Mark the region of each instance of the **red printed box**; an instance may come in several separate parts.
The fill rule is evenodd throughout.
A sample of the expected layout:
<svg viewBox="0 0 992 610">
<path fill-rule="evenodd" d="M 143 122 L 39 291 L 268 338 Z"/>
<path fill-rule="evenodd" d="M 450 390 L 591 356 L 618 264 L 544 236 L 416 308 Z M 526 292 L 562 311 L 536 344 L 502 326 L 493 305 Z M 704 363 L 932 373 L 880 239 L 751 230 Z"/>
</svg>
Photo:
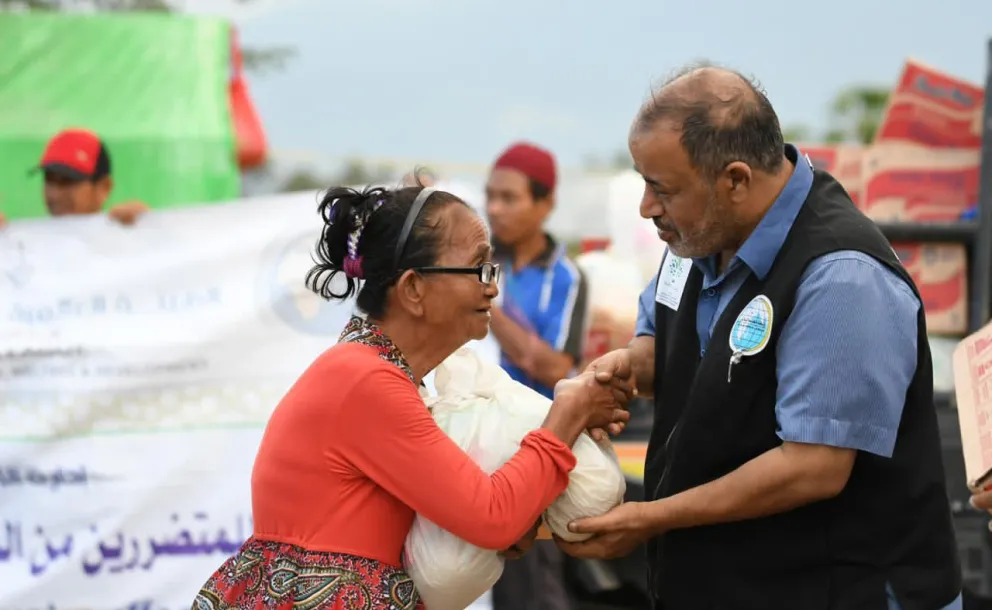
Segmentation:
<svg viewBox="0 0 992 610">
<path fill-rule="evenodd" d="M 800 152 L 806 154 L 815 167 L 832 175 L 847 191 L 856 205 L 860 206 L 862 197 L 863 147 L 846 145 L 833 146 L 825 145 L 799 145 Z"/>
<path fill-rule="evenodd" d="M 937 149 L 905 144 L 879 144 L 867 148 L 863 156 L 863 191 L 861 209 L 872 219 L 882 222 L 956 222 L 965 211 L 978 201 L 980 150 L 954 149 Z"/>
<path fill-rule="evenodd" d="M 935 69 L 913 60 L 908 60 L 904 67 L 898 83 L 891 96 L 880 126 L 875 135 L 875 143 L 896 141 L 938 148 L 960 148 L 977 150 L 981 147 L 982 119 L 984 92 L 983 88 Z"/>
<path fill-rule="evenodd" d="M 934 334 L 963 334 L 967 329 L 967 259 L 965 247 L 960 244 L 907 244 L 897 243 L 892 246 L 903 265 L 911 275 L 919 290 L 926 314 L 928 331 Z"/>
<path fill-rule="evenodd" d="M 960 431 L 968 486 L 974 491 L 992 489 L 992 412 L 992 322 L 977 332 L 961 341 L 953 355 L 953 364 Z"/>
</svg>

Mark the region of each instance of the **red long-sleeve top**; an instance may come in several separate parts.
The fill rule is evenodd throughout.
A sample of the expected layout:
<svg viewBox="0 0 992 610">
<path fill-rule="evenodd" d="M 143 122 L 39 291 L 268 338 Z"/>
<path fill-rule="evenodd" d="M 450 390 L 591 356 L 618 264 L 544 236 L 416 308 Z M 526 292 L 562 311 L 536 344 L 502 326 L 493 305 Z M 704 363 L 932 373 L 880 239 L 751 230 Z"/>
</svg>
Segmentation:
<svg viewBox="0 0 992 610">
<path fill-rule="evenodd" d="M 416 512 L 471 544 L 490 549 L 505 549 L 516 542 L 565 488 L 576 461 L 569 447 L 544 429 L 528 433 L 515 456 L 490 477 L 435 424 L 415 386 L 398 367 L 380 358 L 374 347 L 351 343 L 334 346 L 317 359 L 293 386 L 275 410 L 264 433 L 252 474 L 252 500 L 255 538 L 293 544 L 314 551 L 346 553 L 400 566 L 403 545 Z"/>
</svg>

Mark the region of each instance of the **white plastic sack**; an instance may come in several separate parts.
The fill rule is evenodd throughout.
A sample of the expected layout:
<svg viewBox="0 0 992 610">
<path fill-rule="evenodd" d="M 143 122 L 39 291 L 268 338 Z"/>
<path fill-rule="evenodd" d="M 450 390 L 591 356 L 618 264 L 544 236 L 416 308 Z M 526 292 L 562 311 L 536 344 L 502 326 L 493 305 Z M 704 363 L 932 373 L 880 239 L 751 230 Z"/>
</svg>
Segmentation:
<svg viewBox="0 0 992 610">
<path fill-rule="evenodd" d="M 573 446 L 573 452 L 577 460 L 577 467 L 570 473 L 568 486 L 565 491 L 545 512 L 544 519 L 550 530 L 561 539 L 572 542 L 587 540 L 592 534 L 579 534 L 570 532 L 567 527 L 569 522 L 582 518 L 602 515 L 622 503 L 626 489 L 626 482 L 616 454 L 609 439 L 598 443 L 586 434 L 582 434 Z"/>
<path fill-rule="evenodd" d="M 551 403 L 546 397 L 512 380 L 496 363 L 483 362 L 471 349 L 461 348 L 437 368 L 434 380 L 437 396 L 425 399 L 438 425 L 487 473 L 493 473 L 518 451 L 521 440 L 527 433 L 540 427 L 548 413 Z M 418 515 L 405 542 L 404 564 L 426 606 L 431 610 L 463 610 L 492 587 L 502 574 L 503 561 L 496 552 L 471 545 Z M 625 482 L 615 455 L 608 445 L 601 448 L 587 435 L 582 435 L 573 448 L 578 466 L 571 472 L 569 487 L 546 513 L 546 519 L 554 532 L 564 538 L 578 539 L 564 527 L 572 519 L 603 514 L 623 500 Z"/>
</svg>

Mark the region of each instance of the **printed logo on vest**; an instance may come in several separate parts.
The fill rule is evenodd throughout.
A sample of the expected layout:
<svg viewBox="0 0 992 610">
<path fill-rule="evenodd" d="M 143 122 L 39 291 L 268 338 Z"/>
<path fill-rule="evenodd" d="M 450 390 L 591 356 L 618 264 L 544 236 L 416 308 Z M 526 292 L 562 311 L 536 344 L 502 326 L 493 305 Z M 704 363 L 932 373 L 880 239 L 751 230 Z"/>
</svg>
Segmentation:
<svg viewBox="0 0 992 610">
<path fill-rule="evenodd" d="M 728 383 L 730 382 L 733 366 L 741 361 L 743 357 L 752 356 L 759 353 L 767 346 L 770 336 L 773 323 L 773 307 L 769 299 L 764 295 L 758 295 L 747 304 L 737 317 L 732 327 L 729 338 L 729 343 L 732 353 L 728 369 Z"/>
</svg>

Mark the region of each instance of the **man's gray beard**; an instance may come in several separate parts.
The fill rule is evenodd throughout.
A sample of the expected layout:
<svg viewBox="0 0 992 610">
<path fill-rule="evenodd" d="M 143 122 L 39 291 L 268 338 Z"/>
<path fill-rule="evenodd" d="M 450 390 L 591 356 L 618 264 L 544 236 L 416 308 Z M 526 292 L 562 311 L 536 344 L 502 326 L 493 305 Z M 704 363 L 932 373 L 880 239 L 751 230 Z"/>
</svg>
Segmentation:
<svg viewBox="0 0 992 610">
<path fill-rule="evenodd" d="M 668 244 L 668 248 L 672 253 L 681 258 L 703 258 L 713 253 L 698 251 L 691 248 L 685 249 L 687 242 L 683 239 L 679 241 L 675 247 L 670 243 Z"/>
</svg>

